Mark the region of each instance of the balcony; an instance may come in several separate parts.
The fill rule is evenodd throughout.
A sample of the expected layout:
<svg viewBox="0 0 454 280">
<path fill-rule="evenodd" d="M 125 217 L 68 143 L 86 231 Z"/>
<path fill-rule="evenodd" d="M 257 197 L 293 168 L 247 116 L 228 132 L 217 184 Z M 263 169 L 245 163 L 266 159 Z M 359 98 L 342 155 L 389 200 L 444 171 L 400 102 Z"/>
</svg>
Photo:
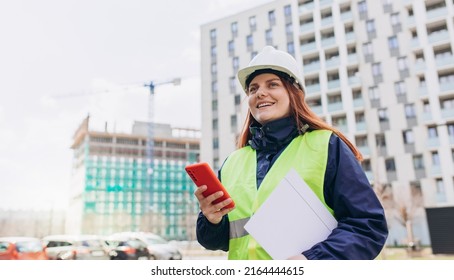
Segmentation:
<svg viewBox="0 0 454 280">
<path fill-rule="evenodd" d="M 351 86 L 355 85 L 359 85 L 361 84 L 361 80 L 360 77 L 359 77 L 355 75 L 356 76 L 352 76 L 348 77 L 348 84 Z"/>
<path fill-rule="evenodd" d="M 343 106 L 342 102 L 337 102 L 329 104 L 328 105 L 328 111 L 331 112 L 339 111 L 343 110 Z"/>
<path fill-rule="evenodd" d="M 323 109 L 321 105 L 317 105 L 319 106 L 312 106 L 311 108 L 313 112 L 320 116 L 321 115 L 323 114 Z"/>
<path fill-rule="evenodd" d="M 355 32 L 349 32 L 345 34 L 345 36 L 346 42 L 355 41 L 356 39 L 356 37 Z"/>
<path fill-rule="evenodd" d="M 440 83 L 440 90 L 441 92 L 445 92 L 454 91 L 454 81 L 448 81 L 446 82 Z"/>
<path fill-rule="evenodd" d="M 367 146 L 362 146 L 357 148 L 359 149 L 359 150 L 363 156 L 369 156 L 370 154 L 370 148 Z"/>
<path fill-rule="evenodd" d="M 321 26 L 325 27 L 324 26 L 332 25 L 333 23 L 333 17 L 331 16 L 323 18 L 321 20 Z"/>
<path fill-rule="evenodd" d="M 348 63 L 353 64 L 357 64 L 358 62 L 358 57 L 356 53 L 350 53 L 352 54 L 348 54 Z"/>
<path fill-rule="evenodd" d="M 438 147 L 440 146 L 440 142 L 438 137 L 431 137 L 433 138 L 428 138 L 427 141 L 427 147 L 433 148 L 434 147 Z"/>
<path fill-rule="evenodd" d="M 351 10 L 346 12 L 341 13 L 341 20 L 345 22 L 346 21 L 354 20 L 353 19 L 353 15 Z"/>
<path fill-rule="evenodd" d="M 365 121 L 360 121 L 362 122 L 357 122 L 356 125 L 356 130 L 357 132 L 362 131 L 366 131 L 367 129 L 367 125 Z"/>
<path fill-rule="evenodd" d="M 407 19 L 407 26 L 410 27 L 414 27 L 416 25 L 416 21 L 414 16 L 409 16 Z"/>
<path fill-rule="evenodd" d="M 450 54 L 451 55 L 443 55 L 439 57 L 436 57 L 435 62 L 437 67 L 441 67 L 445 66 L 452 65 L 454 64 L 454 55 Z"/>
<path fill-rule="evenodd" d="M 308 22 L 310 23 L 305 23 L 300 25 L 300 33 L 303 34 L 311 32 L 314 32 L 315 28 L 314 27 L 314 23 L 312 22 Z"/>
<path fill-rule="evenodd" d="M 330 5 L 333 3 L 333 0 L 319 0 L 320 9 L 321 8 L 325 6 Z"/>
<path fill-rule="evenodd" d="M 442 30 L 436 31 L 429 34 L 428 36 L 428 40 L 431 44 L 443 41 L 445 41 L 449 40 L 449 34 L 448 30 L 444 29 Z"/>
<path fill-rule="evenodd" d="M 309 64 L 303 65 L 303 71 L 306 73 L 315 71 L 319 71 L 321 67 L 320 61 L 315 61 L 317 62 L 313 62 Z"/>
<path fill-rule="evenodd" d="M 356 98 L 358 99 L 353 99 L 353 106 L 356 108 L 360 107 L 364 107 L 364 100 L 361 98 Z"/>
<path fill-rule="evenodd" d="M 332 57 L 326 60 L 325 63 L 326 68 L 337 67 L 340 65 L 340 60 L 339 56 L 335 56 L 333 57 Z"/>
<path fill-rule="evenodd" d="M 420 73 L 424 72 L 426 68 L 426 64 L 424 60 L 420 59 L 416 61 L 414 68 L 416 73 Z"/>
<path fill-rule="evenodd" d="M 440 7 L 426 12 L 426 15 L 427 19 L 431 20 L 436 18 L 441 17 L 447 16 L 448 12 L 448 11 L 447 7 Z"/>
<path fill-rule="evenodd" d="M 340 80 L 338 79 L 334 79 L 336 80 L 329 80 L 328 83 L 328 88 L 329 90 L 339 88 L 340 86 Z"/>
<path fill-rule="evenodd" d="M 454 108 L 446 108 L 441 110 L 441 114 L 444 119 L 450 119 L 454 118 Z"/>
<path fill-rule="evenodd" d="M 316 43 L 315 41 L 313 42 L 302 44 L 300 49 L 302 54 L 313 51 L 317 49 L 316 47 Z"/>
<path fill-rule="evenodd" d="M 331 46 L 336 44 L 336 40 L 335 36 L 331 36 L 333 37 L 322 38 L 321 41 L 321 43 L 322 47 L 326 47 Z"/>
<path fill-rule="evenodd" d="M 311 84 L 313 85 L 308 85 L 305 87 L 308 95 L 320 92 L 320 84 Z"/>
<path fill-rule="evenodd" d="M 304 3 L 299 5 L 299 14 L 303 14 L 305 13 L 312 12 L 312 11 L 314 8 L 314 2 L 312 1 L 310 2 Z"/>
<path fill-rule="evenodd" d="M 418 93 L 420 97 L 424 97 L 428 96 L 428 91 L 426 86 L 422 86 L 418 87 Z"/>
</svg>

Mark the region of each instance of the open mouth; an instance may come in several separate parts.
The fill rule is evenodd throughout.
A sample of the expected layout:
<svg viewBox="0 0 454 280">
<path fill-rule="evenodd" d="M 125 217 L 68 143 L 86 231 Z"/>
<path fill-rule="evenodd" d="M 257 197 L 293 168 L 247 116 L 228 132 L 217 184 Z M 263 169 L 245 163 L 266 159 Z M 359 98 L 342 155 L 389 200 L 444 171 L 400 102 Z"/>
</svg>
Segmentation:
<svg viewBox="0 0 454 280">
<path fill-rule="evenodd" d="M 259 109 L 261 108 L 268 107 L 274 105 L 274 103 L 270 102 L 266 102 L 264 103 L 260 103 L 255 107 Z"/>
</svg>

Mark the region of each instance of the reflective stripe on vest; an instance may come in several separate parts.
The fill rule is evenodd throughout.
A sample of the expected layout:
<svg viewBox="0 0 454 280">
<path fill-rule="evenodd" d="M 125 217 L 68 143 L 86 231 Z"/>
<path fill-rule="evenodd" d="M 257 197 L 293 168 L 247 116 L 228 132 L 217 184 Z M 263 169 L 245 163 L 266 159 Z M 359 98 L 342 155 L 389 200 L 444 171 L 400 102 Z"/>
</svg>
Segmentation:
<svg viewBox="0 0 454 280">
<path fill-rule="evenodd" d="M 271 259 L 264 249 L 245 231 L 244 226 L 252 215 L 260 206 L 279 183 L 292 168 L 302 177 L 329 211 L 334 213 L 325 203 L 323 191 L 324 178 L 328 154 L 328 144 L 332 131 L 316 130 L 296 137 L 280 155 L 264 178 L 258 190 L 256 183 L 257 163 L 255 150 L 248 146 L 234 152 L 228 157 L 221 170 L 221 176 L 222 182 L 236 204 L 236 208 L 228 214 L 230 224 L 229 259 Z"/>
</svg>

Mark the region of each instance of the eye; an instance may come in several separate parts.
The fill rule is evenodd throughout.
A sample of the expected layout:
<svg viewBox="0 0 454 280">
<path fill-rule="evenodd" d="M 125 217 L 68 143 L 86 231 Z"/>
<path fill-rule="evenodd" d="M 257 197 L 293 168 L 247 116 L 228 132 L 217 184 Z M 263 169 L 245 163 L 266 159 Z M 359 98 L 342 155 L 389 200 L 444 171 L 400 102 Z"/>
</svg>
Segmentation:
<svg viewBox="0 0 454 280">
<path fill-rule="evenodd" d="M 249 87 L 247 94 L 248 92 L 248 95 L 255 94 L 257 90 L 257 87 L 253 86 L 254 87 Z"/>
</svg>

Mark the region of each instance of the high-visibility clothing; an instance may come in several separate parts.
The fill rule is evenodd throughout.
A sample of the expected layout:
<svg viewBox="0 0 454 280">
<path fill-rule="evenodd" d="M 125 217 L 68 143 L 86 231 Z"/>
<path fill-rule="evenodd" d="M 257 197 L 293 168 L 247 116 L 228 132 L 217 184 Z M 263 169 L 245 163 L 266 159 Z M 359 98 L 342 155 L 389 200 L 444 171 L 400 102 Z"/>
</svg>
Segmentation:
<svg viewBox="0 0 454 280">
<path fill-rule="evenodd" d="M 259 188 L 257 188 L 256 177 L 256 151 L 249 146 L 240 149 L 231 154 L 224 164 L 221 172 L 222 182 L 236 204 L 236 209 L 228 214 L 230 231 L 229 248 L 229 259 L 270 259 L 269 254 L 245 231 L 244 226 L 252 215 L 256 212 L 261 205 L 290 170 L 294 169 L 305 181 L 328 210 L 333 214 L 333 210 L 325 203 L 323 188 L 328 155 L 328 143 L 332 132 L 325 130 L 314 130 L 297 137 L 287 146 L 266 175 Z"/>
</svg>

